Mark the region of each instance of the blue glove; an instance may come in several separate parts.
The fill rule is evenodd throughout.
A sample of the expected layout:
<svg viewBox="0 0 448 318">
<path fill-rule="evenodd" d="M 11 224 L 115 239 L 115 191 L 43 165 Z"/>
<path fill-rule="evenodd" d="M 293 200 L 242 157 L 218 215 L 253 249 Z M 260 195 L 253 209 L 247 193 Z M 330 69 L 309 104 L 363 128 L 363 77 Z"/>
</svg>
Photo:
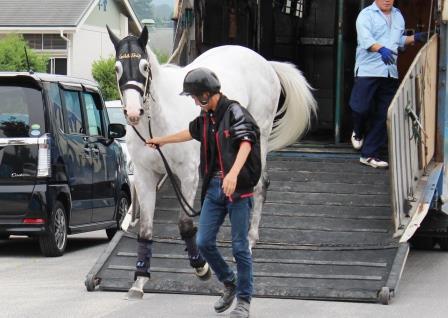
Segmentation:
<svg viewBox="0 0 448 318">
<path fill-rule="evenodd" d="M 381 47 L 377 52 L 381 54 L 381 58 L 383 62 L 387 65 L 390 65 L 395 63 L 395 61 L 393 57 L 393 54 L 395 54 L 393 51 L 385 47 Z"/>
<path fill-rule="evenodd" d="M 425 43 L 427 42 L 428 37 L 428 33 L 426 32 L 418 32 L 414 34 L 414 39 L 416 42 Z"/>
</svg>

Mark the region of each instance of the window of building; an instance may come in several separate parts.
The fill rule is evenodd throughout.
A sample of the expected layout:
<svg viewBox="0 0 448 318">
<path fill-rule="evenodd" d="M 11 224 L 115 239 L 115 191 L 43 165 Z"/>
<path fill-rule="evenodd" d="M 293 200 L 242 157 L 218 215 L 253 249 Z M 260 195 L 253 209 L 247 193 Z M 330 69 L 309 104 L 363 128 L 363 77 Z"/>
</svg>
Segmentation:
<svg viewBox="0 0 448 318">
<path fill-rule="evenodd" d="M 41 50 L 43 46 L 42 39 L 42 34 L 23 34 L 24 39 L 25 39 L 30 47 L 31 48 L 37 50 Z"/>
<path fill-rule="evenodd" d="M 299 18 L 304 18 L 305 14 L 305 7 L 306 3 L 304 2 L 307 0 L 286 0 L 283 5 L 282 10 L 283 13 L 295 16 Z"/>
<path fill-rule="evenodd" d="M 43 49 L 46 50 L 63 50 L 67 49 L 67 42 L 58 34 L 43 34 Z"/>
<path fill-rule="evenodd" d="M 47 67 L 47 73 L 63 75 L 67 75 L 67 58 L 51 58 L 48 60 Z"/>
<path fill-rule="evenodd" d="M 29 46 L 33 49 L 40 50 L 67 50 L 67 42 L 62 38 L 61 38 L 60 34 L 23 34 L 24 39 L 28 42 Z"/>
</svg>

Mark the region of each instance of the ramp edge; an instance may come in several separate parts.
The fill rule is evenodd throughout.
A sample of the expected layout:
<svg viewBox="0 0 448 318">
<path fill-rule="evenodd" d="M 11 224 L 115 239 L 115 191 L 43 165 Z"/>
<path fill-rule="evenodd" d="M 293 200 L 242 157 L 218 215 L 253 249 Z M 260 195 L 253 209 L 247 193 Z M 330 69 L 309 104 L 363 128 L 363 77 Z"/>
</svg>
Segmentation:
<svg viewBox="0 0 448 318">
<path fill-rule="evenodd" d="M 388 289 L 390 296 L 389 301 L 391 297 L 394 297 L 398 290 L 399 283 L 403 272 L 410 248 L 409 243 L 405 242 L 406 243 L 400 243 L 397 253 L 392 264 L 391 270 L 385 286 L 379 291 L 379 301 L 384 304 L 389 304 L 384 302 L 384 299 L 381 298 L 381 292 L 386 289 Z"/>
<path fill-rule="evenodd" d="M 107 247 L 100 256 L 88 274 L 86 275 L 85 284 L 87 291 L 93 291 L 97 285 L 101 282 L 101 278 L 97 276 L 110 256 L 111 256 L 113 251 L 116 247 L 120 241 L 123 236 L 124 232 L 120 230 L 116 232 L 116 233 Z"/>
</svg>

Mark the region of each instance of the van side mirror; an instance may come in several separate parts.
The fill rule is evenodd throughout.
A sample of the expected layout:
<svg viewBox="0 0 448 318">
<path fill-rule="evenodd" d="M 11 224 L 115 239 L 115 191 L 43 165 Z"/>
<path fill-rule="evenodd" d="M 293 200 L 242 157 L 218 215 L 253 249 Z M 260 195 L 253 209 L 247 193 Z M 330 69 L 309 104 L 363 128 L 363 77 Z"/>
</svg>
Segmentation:
<svg viewBox="0 0 448 318">
<path fill-rule="evenodd" d="M 124 125 L 116 123 L 110 123 L 108 129 L 108 136 L 110 139 L 121 138 L 125 136 L 126 132 L 126 128 Z"/>
</svg>

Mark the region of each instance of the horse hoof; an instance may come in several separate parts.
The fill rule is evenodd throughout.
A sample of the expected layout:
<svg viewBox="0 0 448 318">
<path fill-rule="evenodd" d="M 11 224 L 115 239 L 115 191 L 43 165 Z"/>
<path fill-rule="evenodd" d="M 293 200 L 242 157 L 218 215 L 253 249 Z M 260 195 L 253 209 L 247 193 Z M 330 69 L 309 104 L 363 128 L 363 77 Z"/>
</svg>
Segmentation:
<svg viewBox="0 0 448 318">
<path fill-rule="evenodd" d="M 211 277 L 211 270 L 207 262 L 206 264 L 202 267 L 195 268 L 195 275 L 201 280 L 205 281 L 210 279 Z"/>
<path fill-rule="evenodd" d="M 248 236 L 249 243 L 249 247 L 252 254 L 252 249 L 255 247 L 257 242 L 259 238 L 258 233 L 256 231 L 250 230 Z"/>
<path fill-rule="evenodd" d="M 127 294 L 127 299 L 130 300 L 138 300 L 142 299 L 144 294 L 143 290 L 140 289 L 135 287 L 131 287 L 133 288 L 130 288 Z"/>
<path fill-rule="evenodd" d="M 132 219 L 132 215 L 129 213 L 127 213 L 124 218 L 121 225 L 121 229 L 125 232 L 127 232 L 130 225 Z"/>
<path fill-rule="evenodd" d="M 256 241 L 249 240 L 249 250 L 252 256 L 252 251 L 253 249 L 256 245 Z"/>
</svg>

